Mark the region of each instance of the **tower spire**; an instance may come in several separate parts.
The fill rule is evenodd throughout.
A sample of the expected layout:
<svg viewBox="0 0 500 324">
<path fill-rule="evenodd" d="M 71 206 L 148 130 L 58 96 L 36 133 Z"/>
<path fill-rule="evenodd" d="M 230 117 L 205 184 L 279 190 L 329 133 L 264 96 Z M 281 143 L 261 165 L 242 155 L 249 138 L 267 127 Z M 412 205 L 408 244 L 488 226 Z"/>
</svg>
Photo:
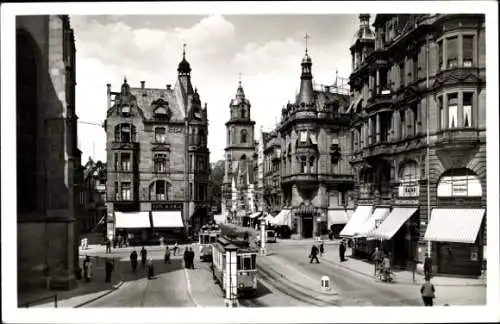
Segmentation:
<svg viewBox="0 0 500 324">
<path fill-rule="evenodd" d="M 186 50 L 185 52 L 187 44 L 185 43 L 183 43 L 183 58 L 185 61 Z"/>
<path fill-rule="evenodd" d="M 310 37 L 311 36 L 307 34 L 307 31 L 304 38 L 305 38 L 305 46 L 306 44 L 305 48 L 305 52 L 307 55 L 308 51 L 308 40 Z"/>
<path fill-rule="evenodd" d="M 241 88 L 242 84 L 242 74 L 240 71 L 239 75 L 239 79 L 238 83 Z"/>
</svg>

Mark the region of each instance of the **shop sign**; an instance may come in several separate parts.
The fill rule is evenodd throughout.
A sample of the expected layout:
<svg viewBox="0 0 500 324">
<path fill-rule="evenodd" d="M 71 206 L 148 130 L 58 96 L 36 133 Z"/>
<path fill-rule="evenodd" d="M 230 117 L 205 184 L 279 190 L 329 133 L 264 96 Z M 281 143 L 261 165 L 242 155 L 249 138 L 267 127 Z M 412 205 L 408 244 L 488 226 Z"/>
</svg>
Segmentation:
<svg viewBox="0 0 500 324">
<path fill-rule="evenodd" d="M 400 184 L 399 189 L 399 193 L 398 193 L 400 197 L 418 197 L 419 195 L 419 186 L 417 182 L 413 183 L 408 183 Z"/>
<path fill-rule="evenodd" d="M 173 202 L 152 202 L 152 210 L 182 210 L 183 208 L 183 203 Z"/>
</svg>

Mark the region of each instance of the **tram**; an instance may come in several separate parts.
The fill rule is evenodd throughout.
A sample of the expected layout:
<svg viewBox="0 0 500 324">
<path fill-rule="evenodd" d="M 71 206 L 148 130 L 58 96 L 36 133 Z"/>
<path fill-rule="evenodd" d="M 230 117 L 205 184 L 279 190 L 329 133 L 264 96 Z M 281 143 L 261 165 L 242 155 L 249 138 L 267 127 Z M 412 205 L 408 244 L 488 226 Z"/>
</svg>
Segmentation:
<svg viewBox="0 0 500 324">
<path fill-rule="evenodd" d="M 232 244 L 238 247 L 237 252 L 237 291 L 238 297 L 243 296 L 255 296 L 257 293 L 257 272 L 256 263 L 258 250 L 254 248 L 249 248 L 248 240 L 244 240 L 240 238 L 231 238 L 224 236 L 220 236 L 217 241 L 213 246 L 213 254 L 212 269 L 215 282 L 219 284 L 222 290 L 224 290 L 224 281 L 226 277 L 226 261 L 225 247 Z"/>
<path fill-rule="evenodd" d="M 220 236 L 221 232 L 220 228 L 216 225 L 203 225 L 199 233 L 199 247 L 200 261 L 212 261 L 212 249 L 213 251 L 212 245 L 216 243 L 217 238 Z"/>
</svg>

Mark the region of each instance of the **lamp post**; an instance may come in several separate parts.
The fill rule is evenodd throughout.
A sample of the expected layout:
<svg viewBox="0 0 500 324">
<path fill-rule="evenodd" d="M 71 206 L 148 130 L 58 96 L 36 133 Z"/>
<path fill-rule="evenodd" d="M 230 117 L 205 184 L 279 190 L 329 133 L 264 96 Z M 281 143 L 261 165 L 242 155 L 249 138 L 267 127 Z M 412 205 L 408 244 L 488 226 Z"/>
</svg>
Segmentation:
<svg viewBox="0 0 500 324">
<path fill-rule="evenodd" d="M 230 308 L 238 306 L 237 299 L 237 252 L 238 247 L 233 244 L 230 244 L 225 247 L 226 259 L 226 277 L 224 281 L 225 283 L 225 305 Z"/>
<path fill-rule="evenodd" d="M 266 222 L 265 218 L 262 218 L 260 222 L 260 238 L 261 242 L 260 247 L 260 254 L 264 256 L 267 254 L 267 250 L 265 245 L 266 241 Z"/>
</svg>

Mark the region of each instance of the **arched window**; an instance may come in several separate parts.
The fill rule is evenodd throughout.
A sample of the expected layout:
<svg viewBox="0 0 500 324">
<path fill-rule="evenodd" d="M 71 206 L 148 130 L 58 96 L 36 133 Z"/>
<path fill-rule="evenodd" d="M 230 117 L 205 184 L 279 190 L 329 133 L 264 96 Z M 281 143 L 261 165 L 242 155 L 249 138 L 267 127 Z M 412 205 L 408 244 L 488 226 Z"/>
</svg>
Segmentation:
<svg viewBox="0 0 500 324">
<path fill-rule="evenodd" d="M 240 135 L 241 143 L 247 143 L 247 131 L 245 130 L 241 130 Z"/>
<path fill-rule="evenodd" d="M 159 180 L 152 183 L 149 188 L 150 200 L 155 201 L 163 201 L 168 200 L 168 192 L 169 186 L 168 182 L 167 182 L 163 180 Z"/>
<path fill-rule="evenodd" d="M 300 172 L 302 173 L 306 173 L 307 167 L 307 157 L 305 156 L 301 156 L 300 161 Z"/>
<path fill-rule="evenodd" d="M 420 178 L 420 171 L 418 165 L 415 161 L 411 161 L 406 163 L 400 168 L 399 175 L 399 188 L 398 193 L 400 197 L 419 197 L 419 184 L 418 182 Z"/>
<path fill-rule="evenodd" d="M 155 130 L 155 142 L 158 143 L 166 143 L 166 131 L 165 127 L 156 127 Z"/>
<path fill-rule="evenodd" d="M 153 159 L 154 161 L 154 172 L 157 173 L 164 173 L 168 171 L 169 162 L 167 154 L 161 153 L 163 154 L 155 154 Z"/>
<path fill-rule="evenodd" d="M 309 173 L 314 173 L 314 165 L 315 159 L 314 157 L 310 157 L 309 162 Z"/>
<path fill-rule="evenodd" d="M 240 111 L 240 117 L 242 118 L 246 118 L 246 113 L 244 108 L 243 107 Z"/>
<path fill-rule="evenodd" d="M 468 169 L 462 168 L 460 169 L 452 169 L 447 171 L 442 175 L 437 187 L 437 193 L 438 197 L 482 197 L 482 188 L 481 183 L 479 179 L 474 172 Z"/>
<path fill-rule="evenodd" d="M 204 130 L 200 129 L 202 130 L 199 130 L 198 137 L 199 140 L 198 145 L 204 146 L 206 145 L 206 141 L 205 134 Z"/>
<path fill-rule="evenodd" d="M 136 140 L 136 135 L 135 126 L 131 124 L 120 124 L 115 127 L 115 141 L 117 142 L 126 143 L 135 142 Z"/>
<path fill-rule="evenodd" d="M 373 189 L 373 183 L 374 179 L 373 174 L 373 170 L 371 169 L 365 169 L 360 172 L 360 188 L 359 190 L 360 194 L 360 198 L 368 198 L 371 196 Z"/>
<path fill-rule="evenodd" d="M 157 115 L 166 115 L 167 113 L 167 109 L 165 107 L 161 106 L 157 108 L 156 108 L 154 112 L 156 116 Z"/>
</svg>

